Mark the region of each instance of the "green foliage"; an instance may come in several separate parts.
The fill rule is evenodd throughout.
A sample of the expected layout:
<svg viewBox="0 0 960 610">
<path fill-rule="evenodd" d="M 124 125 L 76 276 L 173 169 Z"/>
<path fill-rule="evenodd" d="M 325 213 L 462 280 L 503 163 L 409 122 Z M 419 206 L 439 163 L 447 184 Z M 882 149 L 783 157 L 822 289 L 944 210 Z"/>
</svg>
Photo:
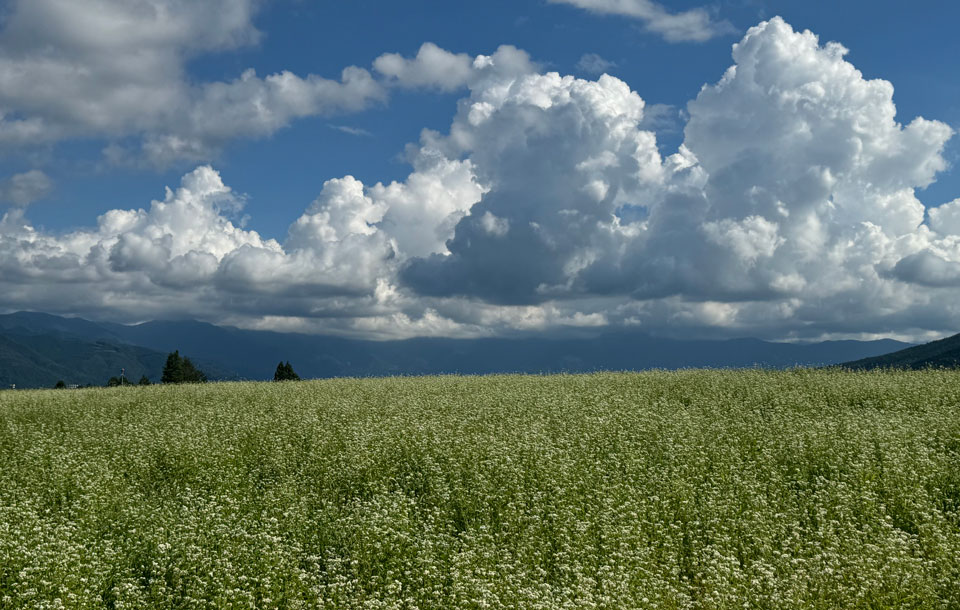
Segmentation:
<svg viewBox="0 0 960 610">
<path fill-rule="evenodd" d="M 66 387 L 66 383 L 62 380 L 58 380 L 55 385 L 53 389 L 65 389 Z"/>
<path fill-rule="evenodd" d="M 113 376 L 109 378 L 106 387 L 118 387 L 123 385 L 123 380 L 119 377 Z"/>
<path fill-rule="evenodd" d="M 274 381 L 299 381 L 300 377 L 293 369 L 289 361 L 285 363 L 281 361 L 278 365 L 274 375 Z"/>
<path fill-rule="evenodd" d="M 945 371 L 866 373 L 800 371 L 697 371 L 561 376 L 448 377 L 310 381 L 298 384 L 238 383 L 69 392 L 0 392 L 0 608 L 42 607 L 285 608 L 958 608 L 960 598 L 960 373 Z"/>
<path fill-rule="evenodd" d="M 180 355 L 178 349 L 168 355 L 167 359 L 162 372 L 161 383 L 166 384 L 195 383 L 203 383 L 207 381 L 207 377 L 205 373 L 197 368 L 190 359 Z"/>
<path fill-rule="evenodd" d="M 138 385 L 143 386 L 147 386 L 151 385 L 151 381 L 149 379 L 146 375 L 142 375 L 138 383 Z"/>
</svg>

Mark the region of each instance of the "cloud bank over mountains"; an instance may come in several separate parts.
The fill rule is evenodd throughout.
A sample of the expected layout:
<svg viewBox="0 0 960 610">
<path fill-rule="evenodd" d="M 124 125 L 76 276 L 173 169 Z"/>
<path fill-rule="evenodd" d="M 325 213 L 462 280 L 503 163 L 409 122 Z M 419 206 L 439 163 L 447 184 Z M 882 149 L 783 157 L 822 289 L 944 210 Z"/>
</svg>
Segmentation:
<svg viewBox="0 0 960 610">
<path fill-rule="evenodd" d="M 415 57 L 383 54 L 368 68 L 347 68 L 339 81 L 282 73 L 261 78 L 250 72 L 229 83 L 186 84 L 182 63 L 191 53 L 251 43 L 258 35 L 249 22 L 255 3 L 223 2 L 222 11 L 176 2 L 125 2 L 123 11 L 99 11 L 81 37 L 73 27 L 43 34 L 58 41 L 41 61 L 34 50 L 53 39 L 25 36 L 63 3 L 40 0 L 19 5 L 7 25 L 0 66 L 0 109 L 36 108 L 32 117 L 15 112 L 0 122 L 0 147 L 21 137 L 46 143 L 78 134 L 118 135 L 114 155 L 131 146 L 150 163 L 193 157 L 204 160 L 231 138 L 270 134 L 298 117 L 354 110 L 385 99 L 393 87 L 465 92 L 446 133 L 426 131 L 408 153 L 413 170 L 403 182 L 364 184 L 352 176 L 332 177 L 280 241 L 265 239 L 242 223 L 243 201 L 209 164 L 198 166 L 162 198 L 139 210 L 110 210 L 92 228 L 57 236 L 31 227 L 23 204 L 8 209 L 0 221 L 0 307 L 138 320 L 180 315 L 256 328 L 321 332 L 377 338 L 444 335 L 469 337 L 627 325 L 675 335 L 750 335 L 772 338 L 890 335 L 920 338 L 960 326 L 960 199 L 927 211 L 914 194 L 947 168 L 942 149 L 954 132 L 946 123 L 920 118 L 898 123 L 890 82 L 866 79 L 844 58 L 846 50 L 775 18 L 751 28 L 733 50 L 732 66 L 688 104 L 683 144 L 673 154 L 661 154 L 640 92 L 608 74 L 589 81 L 542 70 L 524 51 L 508 46 L 474 58 L 425 43 Z M 104 99 L 76 74 L 75 61 L 92 61 L 94 77 L 112 85 L 107 108 L 83 109 Z M 571 2 L 592 11 L 663 10 L 648 2 Z M 27 69 L 58 76 L 64 89 L 54 92 L 16 80 Z M 149 40 L 148 51 L 130 59 L 119 52 L 139 36 Z M 135 82 L 145 68 L 167 75 L 165 82 Z M 652 28 L 663 15 L 636 13 Z M 149 36 L 133 27 L 149 21 Z"/>
</svg>

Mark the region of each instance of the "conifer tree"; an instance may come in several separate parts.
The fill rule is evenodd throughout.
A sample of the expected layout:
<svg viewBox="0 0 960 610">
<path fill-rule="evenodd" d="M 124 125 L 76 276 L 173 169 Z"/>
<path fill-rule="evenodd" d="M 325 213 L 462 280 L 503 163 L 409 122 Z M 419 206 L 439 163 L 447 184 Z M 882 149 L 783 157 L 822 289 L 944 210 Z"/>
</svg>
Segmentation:
<svg viewBox="0 0 960 610">
<path fill-rule="evenodd" d="M 274 381 L 300 380 L 299 376 L 293 369 L 289 361 L 285 363 L 282 360 L 277 366 L 274 376 Z"/>
<path fill-rule="evenodd" d="M 294 370 L 291 365 L 289 361 L 287 361 L 284 366 L 287 380 L 299 381 L 300 377 Z"/>
<path fill-rule="evenodd" d="M 194 365 L 189 358 L 183 358 L 182 363 L 182 383 L 204 383 L 207 381 L 207 377 L 205 373 Z"/>
<path fill-rule="evenodd" d="M 178 350 L 169 354 L 162 372 L 161 383 L 167 384 L 176 383 L 182 383 L 183 379 L 183 362 Z"/>
<path fill-rule="evenodd" d="M 165 384 L 178 383 L 203 383 L 208 380 L 206 374 L 195 366 L 189 358 L 181 357 L 178 350 L 169 354 L 162 373 L 161 382 Z"/>
</svg>

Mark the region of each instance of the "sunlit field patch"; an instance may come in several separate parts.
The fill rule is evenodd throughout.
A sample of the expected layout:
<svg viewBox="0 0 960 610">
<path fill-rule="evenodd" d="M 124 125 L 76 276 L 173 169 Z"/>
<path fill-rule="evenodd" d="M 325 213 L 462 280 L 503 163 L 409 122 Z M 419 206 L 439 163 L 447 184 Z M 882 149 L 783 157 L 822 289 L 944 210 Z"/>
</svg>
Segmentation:
<svg viewBox="0 0 960 610">
<path fill-rule="evenodd" d="M 960 608 L 960 372 L 863 373 L 800 371 L 701 371 L 553 376 L 436 377 L 48 391 L 0 392 L 0 608 L 915 608 Z"/>
</svg>

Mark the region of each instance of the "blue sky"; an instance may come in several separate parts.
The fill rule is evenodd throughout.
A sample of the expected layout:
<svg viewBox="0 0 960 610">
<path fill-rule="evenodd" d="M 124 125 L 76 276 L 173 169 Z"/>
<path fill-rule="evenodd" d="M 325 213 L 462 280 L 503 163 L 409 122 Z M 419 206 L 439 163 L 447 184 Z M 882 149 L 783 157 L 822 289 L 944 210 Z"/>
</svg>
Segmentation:
<svg viewBox="0 0 960 610">
<path fill-rule="evenodd" d="M 938 238 L 923 233 L 932 224 L 903 202 L 902 217 L 885 220 L 892 201 L 908 191 L 929 208 L 960 198 L 960 145 L 943 130 L 960 129 L 960 80 L 955 75 L 960 43 L 953 32 L 960 6 L 939 2 L 764 2 L 759 0 L 655 3 L 645 0 L 492 1 L 487 3 L 275 0 L 210 0 L 209 13 L 175 0 L 138 0 L 121 11 L 113 0 L 84 0 L 69 7 L 53 0 L 5 2 L 0 51 L 0 109 L 12 135 L 0 137 L 0 214 L 7 214 L 6 250 L 6 309 L 38 309 L 96 317 L 199 317 L 246 326 L 379 337 L 429 335 L 479 336 L 633 324 L 664 334 L 745 335 L 790 339 L 836 336 L 939 337 L 958 321 L 946 305 L 960 274 L 960 255 L 951 243 L 953 210 L 940 214 Z M 378 182 L 407 184 L 416 155 L 435 146 L 420 139 L 425 128 L 446 139 L 464 104 L 476 103 L 495 89 L 464 76 L 394 77 L 377 69 L 378 57 L 395 52 L 410 62 L 424 43 L 432 43 L 463 66 L 508 44 L 527 55 L 529 67 L 495 77 L 502 83 L 518 82 L 526 73 L 572 75 L 596 86 L 605 71 L 646 102 L 644 119 L 625 114 L 635 129 L 655 135 L 659 177 L 602 179 L 622 190 L 606 203 L 625 224 L 635 203 L 639 219 L 653 218 L 642 248 L 620 242 L 616 263 L 598 253 L 609 236 L 558 246 L 564 270 L 549 269 L 521 245 L 536 236 L 516 236 L 517 246 L 476 250 L 478 226 L 494 237 L 514 235 L 520 217 L 540 227 L 543 207 L 520 212 L 512 197 L 549 198 L 551 188 L 512 184 L 494 156 L 516 154 L 516 163 L 537 165 L 542 156 L 529 141 L 519 150 L 435 144 L 450 161 L 475 163 L 478 202 L 439 202 L 451 215 L 444 238 L 421 252 L 411 245 L 385 257 L 396 267 L 352 269 L 350 262 L 413 240 L 413 233 L 387 232 L 393 204 L 370 191 Z M 714 86 L 733 63 L 731 48 L 755 26 L 780 15 L 793 36 L 808 28 L 820 38 L 815 55 L 830 70 L 825 44 L 836 40 L 849 50 L 843 59 L 869 78 L 892 82 L 898 133 L 877 134 L 889 152 L 924 160 L 926 169 L 899 175 L 886 192 L 876 191 L 881 161 L 846 179 L 835 166 L 798 153 L 804 168 L 782 165 L 783 180 L 736 174 L 703 158 L 722 159 L 723 140 L 730 128 L 750 128 L 750 111 L 726 125 L 709 124 L 712 108 L 700 103 L 699 120 L 686 125 L 702 86 Z M 864 221 L 879 225 L 892 246 L 872 253 L 870 278 L 863 278 L 863 264 L 844 257 L 836 291 L 815 284 L 813 267 L 793 267 L 802 231 L 758 207 L 744 208 L 715 199 L 778 188 L 804 171 L 825 166 L 842 186 L 821 197 L 826 215 L 817 219 L 837 229 L 819 246 L 839 257 L 842 244 L 860 239 Z M 181 243 L 185 224 L 138 219 L 138 263 L 121 257 L 124 228 L 98 226 L 98 216 L 112 210 L 146 210 L 172 187 L 172 208 L 181 204 L 176 186 L 200 167 L 213 171 L 212 222 L 248 231 L 229 247 Z M 300 260 L 280 287 L 268 284 L 254 262 L 243 261 L 249 275 L 236 280 L 233 254 L 241 245 L 293 258 L 297 218 L 330 216 L 337 187 L 372 199 L 351 221 L 355 236 L 384 232 L 381 242 L 340 248 L 314 244 L 314 266 Z M 681 184 L 661 174 L 682 143 L 701 142 L 695 155 L 704 179 L 683 178 L 683 187 L 703 194 L 711 211 L 691 227 L 667 225 L 656 236 L 657 209 L 670 209 Z M 731 264 L 712 273 L 730 280 L 717 286 L 691 272 L 701 264 L 652 245 L 671 231 L 730 250 Z M 314 75 L 337 82 L 348 65 L 365 70 L 370 83 L 338 98 L 315 92 L 311 101 L 269 86 L 269 75 L 286 72 L 305 83 Z M 88 289 L 69 305 L 54 298 L 65 279 L 38 262 L 70 256 Z M 196 266 L 198 255 L 211 255 L 207 271 L 186 283 L 151 276 L 146 267 Z M 233 83 L 252 68 L 251 88 L 229 87 L 233 105 L 208 95 L 212 84 Z M 99 282 L 93 244 L 102 247 L 116 291 L 90 288 Z M 911 134 L 905 128 L 917 116 L 938 122 L 944 129 Z M 23 254 L 24 226 L 50 243 Z M 795 218 L 809 203 L 781 198 L 783 217 Z M 249 115 L 251 96 L 262 94 L 270 119 Z M 737 153 L 745 164 L 765 146 L 742 141 Z M 559 113 L 537 119 L 563 133 L 569 116 Z M 823 116 L 846 103 L 883 104 L 837 97 L 818 110 Z M 343 234 L 328 228 L 311 238 L 348 244 Z M 783 56 L 769 68 L 786 74 L 799 59 Z M 788 29 L 767 28 L 770 46 L 787 40 Z M 498 251 L 530 264 L 519 271 L 494 256 Z M 573 160 L 557 158 L 552 167 L 567 173 Z M 353 185 L 324 183 L 348 176 L 360 181 Z M 549 239 L 571 240 L 566 225 Z M 533 118 L 501 115 L 506 125 Z M 123 15 L 115 22 L 101 17 L 112 9 Z M 725 193 L 731 179 L 742 194 Z M 824 135 L 815 150 L 830 151 Z M 595 274 L 571 270 L 586 264 Z M 364 281 L 343 283 L 341 274 Z"/>
</svg>

